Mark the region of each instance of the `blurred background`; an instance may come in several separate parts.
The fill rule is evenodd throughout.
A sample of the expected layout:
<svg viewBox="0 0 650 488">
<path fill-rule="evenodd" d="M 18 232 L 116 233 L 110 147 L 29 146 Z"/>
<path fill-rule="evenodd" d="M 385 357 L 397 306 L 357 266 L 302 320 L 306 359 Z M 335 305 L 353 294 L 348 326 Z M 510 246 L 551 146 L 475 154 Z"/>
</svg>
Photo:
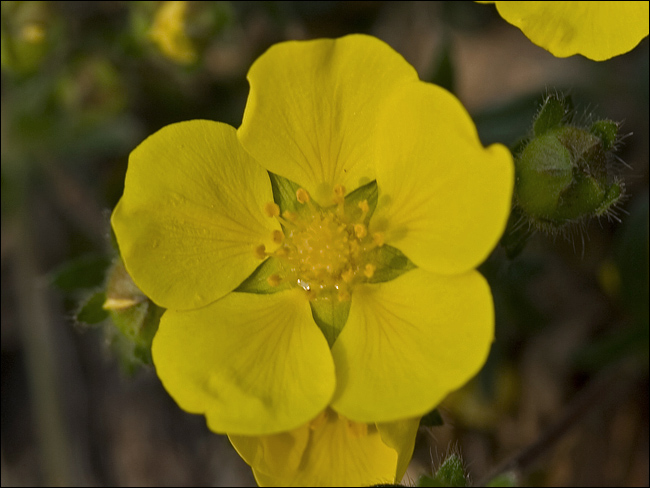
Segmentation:
<svg viewBox="0 0 650 488">
<path fill-rule="evenodd" d="M 2 156 L 1 323 L 2 343 L 1 476 L 2 486 L 77 485 L 110 486 L 254 486 L 250 470 L 223 437 L 209 432 L 202 417 L 183 413 L 165 392 L 145 358 L 105 316 L 89 316 L 88 302 L 99 299 L 114 252 L 108 218 L 122 191 L 129 152 L 146 137 L 171 122 L 202 118 L 240 124 L 248 90 L 245 74 L 252 62 L 274 42 L 367 33 L 384 40 L 411 62 L 424 81 L 433 81 L 454 91 L 475 119 L 483 143 L 501 142 L 509 146 L 528 133 L 544 94 L 570 93 L 582 122 L 599 117 L 622 122 L 619 170 L 625 178 L 627 195 L 616 218 L 595 220 L 564 236 L 535 235 L 517 258 L 509 261 L 499 248 L 481 269 L 491 283 L 497 311 L 496 341 L 487 364 L 476 379 L 441 404 L 442 426 L 421 429 L 406 481 L 414 483 L 421 474 L 432 474 L 449 453 L 459 453 L 472 483 L 481 484 L 503 469 L 516 468 L 521 486 L 648 486 L 648 38 L 630 53 L 599 64 L 578 56 L 561 60 L 531 43 L 518 29 L 501 20 L 493 6 L 466 2 L 2 2 L 1 152 Z"/>
</svg>

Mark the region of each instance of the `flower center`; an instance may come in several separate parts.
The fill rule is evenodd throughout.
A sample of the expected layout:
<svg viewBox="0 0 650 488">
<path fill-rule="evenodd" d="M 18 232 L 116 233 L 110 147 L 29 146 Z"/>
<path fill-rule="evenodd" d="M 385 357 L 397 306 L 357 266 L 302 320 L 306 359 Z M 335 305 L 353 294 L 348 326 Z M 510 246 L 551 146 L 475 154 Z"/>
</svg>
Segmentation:
<svg viewBox="0 0 650 488">
<path fill-rule="evenodd" d="M 269 276 L 268 281 L 273 287 L 286 282 L 305 289 L 310 299 L 314 299 L 325 294 L 333 294 L 340 300 L 349 300 L 351 289 L 355 283 L 366 281 L 373 276 L 376 266 L 369 251 L 383 244 L 383 240 L 380 234 L 369 235 L 365 221 L 369 208 L 366 199 L 354 207 L 344 202 L 345 189 L 340 185 L 334 189 L 336 206 L 323 209 L 312 202 L 308 193 L 302 188 L 296 192 L 296 198 L 302 207 L 300 212 L 284 212 L 280 217 L 280 210 L 276 203 L 269 203 L 265 208 L 267 215 L 277 218 L 283 227 L 284 232 L 274 231 L 273 240 L 281 245 L 274 253 L 266 253 L 263 248 L 259 250 L 260 258 L 270 255 L 280 259 L 283 272 Z"/>
</svg>

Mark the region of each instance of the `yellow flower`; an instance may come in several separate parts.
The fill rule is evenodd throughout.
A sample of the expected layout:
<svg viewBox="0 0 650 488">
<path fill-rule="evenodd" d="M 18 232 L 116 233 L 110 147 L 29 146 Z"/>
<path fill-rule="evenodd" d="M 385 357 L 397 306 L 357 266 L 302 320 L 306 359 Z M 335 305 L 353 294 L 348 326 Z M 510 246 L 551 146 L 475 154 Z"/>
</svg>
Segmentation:
<svg viewBox="0 0 650 488">
<path fill-rule="evenodd" d="M 484 363 L 493 337 L 493 306 L 488 284 L 474 268 L 486 258 L 501 235 L 509 213 L 513 181 L 513 160 L 505 146 L 482 147 L 471 119 L 458 100 L 440 87 L 419 81 L 415 70 L 385 43 L 365 35 L 352 35 L 340 39 L 288 42 L 273 46 L 254 63 L 248 74 L 251 90 L 240 129 L 216 122 L 197 120 L 168 125 L 144 141 L 130 156 L 124 194 L 111 219 L 126 268 L 143 292 L 166 310 L 153 343 L 153 359 L 161 382 L 184 410 L 205 414 L 210 429 L 233 436 L 271 436 L 305 427 L 328 408 L 354 423 L 376 425 L 420 417 L 475 374 Z M 276 473 L 253 465 L 259 477 L 276 477 Z M 339 429 L 333 420 L 323 436 Z M 234 441 L 245 458 L 251 454 Z"/>
<path fill-rule="evenodd" d="M 566 57 L 579 54 L 596 61 L 602 61 L 630 51 L 649 34 L 649 1 L 570 1 L 556 2 L 534 1 L 495 1 L 499 13 L 506 21 L 519 28 L 534 43 L 542 47 L 558 57 Z"/>
<path fill-rule="evenodd" d="M 196 61 L 197 55 L 191 41 L 185 32 L 188 1 L 163 1 L 155 14 L 154 22 L 148 34 L 150 39 L 156 44 L 162 53 L 170 59 L 181 64 L 190 64 Z"/>
<path fill-rule="evenodd" d="M 229 435 L 231 442 L 243 459 L 251 466 L 259 486 L 365 486 L 399 482 L 407 469 L 413 450 L 419 419 L 372 425 L 353 422 L 328 408 L 310 422 L 290 432 L 254 437 Z"/>
</svg>

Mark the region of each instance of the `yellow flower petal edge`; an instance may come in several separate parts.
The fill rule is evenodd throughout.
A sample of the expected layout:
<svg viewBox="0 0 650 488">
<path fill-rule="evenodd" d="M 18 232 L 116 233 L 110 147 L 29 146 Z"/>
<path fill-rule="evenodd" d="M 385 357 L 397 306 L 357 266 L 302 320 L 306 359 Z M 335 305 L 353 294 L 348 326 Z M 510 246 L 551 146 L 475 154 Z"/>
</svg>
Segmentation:
<svg viewBox="0 0 650 488">
<path fill-rule="evenodd" d="M 514 167 L 511 154 L 505 146 L 494 144 L 486 149 L 482 146 L 471 118 L 459 101 L 451 94 L 438 86 L 418 81 L 403 87 L 386 105 L 382 113 L 377 138 L 379 148 L 376 161 L 377 182 L 380 193 L 377 209 L 371 221 L 371 232 L 379 231 L 385 233 L 385 242 L 398 248 L 419 267 L 438 273 L 460 273 L 474 268 L 486 258 L 497 243 L 506 225 L 511 205 L 511 198 L 514 181 Z"/>
<path fill-rule="evenodd" d="M 273 46 L 253 63 L 248 75 L 251 89 L 238 135 L 244 146 L 266 169 L 298 183 L 304 187 L 316 201 L 324 205 L 331 204 L 334 186 L 343 185 L 349 192 L 374 179 L 375 134 L 377 110 L 383 101 L 397 87 L 406 82 L 417 80 L 417 73 L 399 54 L 382 41 L 366 35 L 352 35 L 337 39 L 322 39 L 310 41 L 290 41 Z"/>
<path fill-rule="evenodd" d="M 242 149 L 236 137 L 235 129 L 225 124 L 202 120 L 194 120 L 167 126 L 147 138 L 130 154 L 124 193 L 112 216 L 112 223 L 125 266 L 138 287 L 157 304 L 170 309 L 190 309 L 206 305 L 233 290 L 254 271 L 261 262 L 254 249 L 261 244 L 273 249 L 272 232 L 281 226 L 263 213 L 263 206 L 273 198 L 268 173 Z"/>
<path fill-rule="evenodd" d="M 357 422 L 387 422 L 405 418 L 419 417 L 430 411 L 450 392 L 459 387 L 477 373 L 486 360 L 493 338 L 494 324 L 492 299 L 488 284 L 477 271 L 452 276 L 436 275 L 419 269 L 415 269 L 390 282 L 359 286 L 353 296 L 348 321 L 331 350 L 336 367 L 337 389 L 331 404 L 336 411 Z"/>
<path fill-rule="evenodd" d="M 246 462 L 252 467 L 259 486 L 368 486 L 387 483 L 395 483 L 400 481 L 412 454 L 419 419 L 412 419 L 389 425 L 378 426 L 352 422 L 328 408 L 312 421 L 293 431 L 270 436 L 250 437 L 229 435 L 231 443 Z"/>
<path fill-rule="evenodd" d="M 496 6 L 499 13 L 505 20 L 519 28 L 534 43 L 542 47 L 558 57 L 566 57 L 579 54 L 596 61 L 602 61 L 630 51 L 649 34 L 649 1 L 576 1 L 556 2 L 534 1 L 496 1 Z"/>
<path fill-rule="evenodd" d="M 398 483 L 404 476 L 412 458 L 415 443 L 414 443 L 420 423 L 420 417 L 410 419 L 402 420 L 386 423 L 377 423 L 376 426 L 384 443 L 395 450 L 398 454 L 398 460 L 395 479 Z"/>
<path fill-rule="evenodd" d="M 249 435 L 263 435 L 292 429 L 314 417 L 327 406 L 335 387 L 334 367 L 327 342 L 313 320 L 308 302 L 299 289 L 268 295 L 233 293 L 201 309 L 179 312 L 167 310 L 163 316 L 152 346 L 152 354 L 157 373 L 166 389 L 181 407 L 188 412 L 205 414 L 209 428 L 216 432 Z"/>
</svg>

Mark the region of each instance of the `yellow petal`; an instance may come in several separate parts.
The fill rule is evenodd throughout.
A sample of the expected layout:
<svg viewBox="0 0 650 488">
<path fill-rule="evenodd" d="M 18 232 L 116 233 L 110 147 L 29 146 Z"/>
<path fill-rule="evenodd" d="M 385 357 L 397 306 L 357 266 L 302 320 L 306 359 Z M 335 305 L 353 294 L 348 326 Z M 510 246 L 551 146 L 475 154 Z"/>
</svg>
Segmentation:
<svg viewBox="0 0 650 488">
<path fill-rule="evenodd" d="M 302 290 L 295 289 L 270 295 L 232 293 L 205 308 L 182 312 L 166 311 L 153 342 L 152 353 L 158 376 L 169 393 L 185 411 L 205 414 L 209 428 L 216 432 L 250 435 L 267 434 L 295 428 L 312 418 L 326 406 L 334 390 L 334 370 L 328 344 L 312 318 L 310 308 Z"/>
<path fill-rule="evenodd" d="M 335 40 L 292 41 L 274 45 L 254 63 L 248 73 L 251 88 L 242 123 L 238 133 L 244 147 L 270 171 L 285 177 L 301 185 L 322 205 L 331 204 L 335 185 L 343 185 L 348 192 L 374 179 L 374 133 L 378 106 L 401 83 L 418 79 L 415 70 L 397 53 L 385 43 L 373 37 L 362 35 L 351 35 Z"/>
<path fill-rule="evenodd" d="M 487 357 L 493 337 L 493 306 L 489 287 L 481 275 L 474 271 L 461 275 L 450 276 L 436 275 L 416 268 L 390 282 L 358 286 L 354 291 L 348 321 L 332 349 L 336 369 L 337 387 L 331 406 L 347 417 L 362 422 L 385 422 L 421 416 L 432 409 L 451 391 L 461 386 L 480 370 Z"/>
<path fill-rule="evenodd" d="M 581 54 L 593 60 L 600 61 L 631 51 L 649 33 L 649 1 L 575 1 L 555 2 L 533 1 L 496 1 L 496 6 L 500 14 L 505 20 L 521 29 L 530 40 L 558 57 L 566 57 L 576 54 Z"/>
<path fill-rule="evenodd" d="M 393 449 L 398 453 L 398 460 L 395 480 L 398 482 L 403 478 L 410 463 L 414 448 L 414 443 L 420 423 L 420 417 L 409 419 L 386 423 L 377 423 L 376 426 L 384 443 Z"/>
<path fill-rule="evenodd" d="M 458 100 L 442 88 L 423 82 L 418 82 L 410 85 L 391 100 L 382 115 L 382 122 L 377 138 L 380 149 L 377 158 L 378 205 L 371 221 L 371 232 L 384 232 L 386 243 L 398 248 L 419 267 L 438 273 L 459 273 L 474 268 L 488 256 L 502 234 L 510 211 L 514 172 L 512 157 L 504 146 L 495 144 L 486 149 L 481 145 L 473 122 Z"/>
<path fill-rule="evenodd" d="M 328 408 L 318 419 L 291 432 L 262 437 L 246 438 L 242 436 L 229 436 L 232 443 L 243 458 L 251 465 L 259 486 L 368 486 L 385 483 L 395 483 L 398 466 L 398 453 L 393 446 L 386 443 L 376 426 L 352 422 Z M 399 442 L 392 443 L 404 449 L 402 454 L 410 459 L 415 440 L 416 428 L 401 429 Z M 412 427 L 413 421 L 405 421 Z"/>
<path fill-rule="evenodd" d="M 189 309 L 206 305 L 231 291 L 250 275 L 261 262 L 254 249 L 264 243 L 268 249 L 278 246 L 272 242 L 271 232 L 280 226 L 262 212 L 264 205 L 273 199 L 268 173 L 239 146 L 234 128 L 222 123 L 200 120 L 194 120 L 167 126 L 146 139 L 130 155 L 123 197 L 112 214 L 112 223 L 126 268 L 139 288 L 156 303 L 166 308 Z"/>
</svg>

